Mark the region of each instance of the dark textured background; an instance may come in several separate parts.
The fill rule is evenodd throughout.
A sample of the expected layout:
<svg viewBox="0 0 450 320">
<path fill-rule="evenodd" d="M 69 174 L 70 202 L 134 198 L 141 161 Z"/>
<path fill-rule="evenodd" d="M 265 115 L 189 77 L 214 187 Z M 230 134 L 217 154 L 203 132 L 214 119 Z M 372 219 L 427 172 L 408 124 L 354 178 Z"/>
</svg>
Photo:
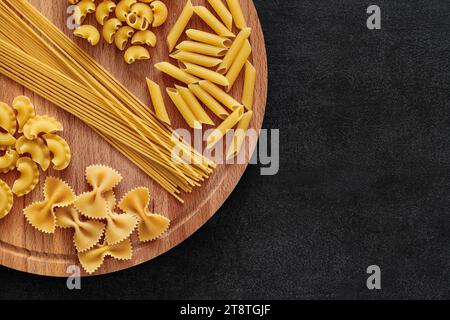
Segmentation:
<svg viewBox="0 0 450 320">
<path fill-rule="evenodd" d="M 330 0 L 255 0 L 266 36 L 270 70 L 270 90 L 265 128 L 281 128 L 281 172 L 275 177 L 261 177 L 257 166 L 250 167 L 236 190 L 217 215 L 194 236 L 172 251 L 153 261 L 126 271 L 102 277 L 83 280 L 81 292 L 68 292 L 63 280 L 38 277 L 0 268 L 0 298 L 149 298 L 154 299 L 259 298 L 450 298 L 450 2 L 446 0 L 398 0 L 394 1 Z M 382 267 L 382 291 L 367 291 L 365 269 L 373 263 Z M 366 8 L 374 3 L 382 8 L 382 31 L 369 31 L 366 27 Z"/>
</svg>

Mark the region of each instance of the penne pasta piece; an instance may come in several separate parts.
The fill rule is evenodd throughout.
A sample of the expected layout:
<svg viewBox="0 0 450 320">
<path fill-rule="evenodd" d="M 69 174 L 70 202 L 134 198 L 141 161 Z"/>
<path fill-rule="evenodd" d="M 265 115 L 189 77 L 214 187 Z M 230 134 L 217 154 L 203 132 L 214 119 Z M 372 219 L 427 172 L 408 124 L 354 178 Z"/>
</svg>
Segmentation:
<svg viewBox="0 0 450 320">
<path fill-rule="evenodd" d="M 178 91 L 183 99 L 187 104 L 194 115 L 200 122 L 209 125 L 214 125 L 213 121 L 205 111 L 195 96 L 188 88 L 179 86 L 175 85 L 177 86 L 175 86 Z"/>
<path fill-rule="evenodd" d="M 192 112 L 189 107 L 180 94 L 177 89 L 171 88 L 167 88 L 167 92 L 169 96 L 182 116 L 190 127 L 194 129 L 201 129 L 202 127 L 201 123 L 198 120 Z"/>
<path fill-rule="evenodd" d="M 226 160 L 227 159 L 228 160 L 238 155 L 241 149 L 246 136 L 247 131 L 254 113 L 252 111 L 248 111 L 248 112 L 244 114 L 242 118 L 239 122 L 234 135 L 232 139 L 231 144 L 227 152 Z"/>
<path fill-rule="evenodd" d="M 240 121 L 244 113 L 244 107 L 241 107 L 237 109 L 228 117 L 209 135 L 207 139 L 207 149 L 211 148 L 221 140 L 228 132 L 230 130 Z"/>
<path fill-rule="evenodd" d="M 256 70 L 254 66 L 253 66 L 248 60 L 245 65 L 244 87 L 242 101 L 245 107 L 249 110 L 251 110 L 253 106 L 254 98 L 255 87 L 256 77 Z"/>
<path fill-rule="evenodd" d="M 167 62 L 163 62 L 155 64 L 155 68 L 156 68 L 162 72 L 167 74 L 172 77 L 186 84 L 191 84 L 199 81 L 201 80 L 192 75 L 186 72 Z"/>
<path fill-rule="evenodd" d="M 243 13 L 242 8 L 239 2 L 239 0 L 226 0 L 228 6 L 232 15 L 234 22 L 237 27 L 237 28 L 242 29 L 246 28 L 247 26 L 246 20 Z"/>
<path fill-rule="evenodd" d="M 236 58 L 240 50 L 245 42 L 250 36 L 251 32 L 251 28 L 245 28 L 238 34 L 235 40 L 230 48 L 226 54 L 222 62 L 217 69 L 217 73 L 218 72 L 222 74 L 226 74 Z"/>
<path fill-rule="evenodd" d="M 212 83 L 206 80 L 204 80 L 199 82 L 200 87 L 206 91 L 216 99 L 228 108 L 233 111 L 235 111 L 235 110 L 243 105 L 237 101 L 223 90 L 219 87 Z"/>
<path fill-rule="evenodd" d="M 228 87 L 231 85 L 230 84 L 226 77 L 216 72 L 211 70 L 191 63 L 180 61 L 179 62 L 180 69 L 190 74 L 200 78 L 203 79 L 208 80 L 219 85 Z"/>
<path fill-rule="evenodd" d="M 220 36 L 219 35 L 207 32 L 194 29 L 190 29 L 186 30 L 186 35 L 187 35 L 189 39 L 217 47 L 229 48 L 232 44 L 232 41 L 228 38 Z"/>
<path fill-rule="evenodd" d="M 210 28 L 220 36 L 229 37 L 235 38 L 234 37 L 236 36 L 205 7 L 203 6 L 195 6 L 193 10 Z"/>
<path fill-rule="evenodd" d="M 227 92 L 231 90 L 235 82 L 244 66 L 250 55 L 252 50 L 251 46 L 248 40 L 244 43 L 244 44 L 235 60 L 233 64 L 226 75 L 227 81 L 228 79 L 229 85 L 224 87 Z"/>
<path fill-rule="evenodd" d="M 175 47 L 175 46 L 187 25 L 191 18 L 194 12 L 192 4 L 190 0 L 188 0 L 185 6 L 178 19 L 175 23 L 168 35 L 167 38 L 167 42 L 169 50 L 169 52 L 172 52 Z"/>
<path fill-rule="evenodd" d="M 147 78 L 146 80 L 149 92 L 155 112 L 158 119 L 164 122 L 169 125 L 171 125 L 171 123 L 163 98 L 161 90 L 159 85 L 153 81 Z"/>
<path fill-rule="evenodd" d="M 191 41 L 184 41 L 179 44 L 175 47 L 179 50 L 192 52 L 206 55 L 216 57 L 224 57 L 228 50 L 225 48 L 218 47 L 210 45 L 203 43 Z"/>
<path fill-rule="evenodd" d="M 188 86 L 192 93 L 211 111 L 218 117 L 223 120 L 230 114 L 220 105 L 220 103 L 204 90 L 197 84 L 192 84 Z"/>
<path fill-rule="evenodd" d="M 231 13 L 230 12 L 221 0 L 208 0 L 209 3 L 214 10 L 221 19 L 225 25 L 230 31 L 232 30 L 233 18 Z"/>
<path fill-rule="evenodd" d="M 213 67 L 217 66 L 223 61 L 220 59 L 216 58 L 196 53 L 186 51 L 178 50 L 169 56 L 172 58 L 181 61 L 192 63 L 201 66 L 210 68 Z"/>
</svg>

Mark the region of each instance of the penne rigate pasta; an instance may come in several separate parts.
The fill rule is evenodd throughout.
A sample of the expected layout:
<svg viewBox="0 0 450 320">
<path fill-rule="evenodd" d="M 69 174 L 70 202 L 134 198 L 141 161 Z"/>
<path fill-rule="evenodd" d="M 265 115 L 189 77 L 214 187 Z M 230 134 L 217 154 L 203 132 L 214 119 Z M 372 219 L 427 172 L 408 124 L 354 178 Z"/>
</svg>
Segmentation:
<svg viewBox="0 0 450 320">
<path fill-rule="evenodd" d="M 254 98 L 255 87 L 256 77 L 256 70 L 254 66 L 248 61 L 247 61 L 245 65 L 245 69 L 244 84 L 242 101 L 245 107 L 249 110 L 251 110 L 253 106 Z"/>
<path fill-rule="evenodd" d="M 169 96 L 180 113 L 186 122 L 191 128 L 196 129 L 202 129 L 202 125 L 201 124 L 192 112 L 189 107 L 180 94 L 177 89 L 171 88 L 167 88 L 167 92 Z"/>
<path fill-rule="evenodd" d="M 229 30 L 232 30 L 233 20 L 232 14 L 230 12 L 221 0 L 208 0 L 209 3 L 214 10 L 221 19 L 225 25 Z"/>
<path fill-rule="evenodd" d="M 210 134 L 207 139 L 207 149 L 211 148 L 221 140 L 228 132 L 230 130 L 240 121 L 244 113 L 244 107 L 240 107 L 237 109 L 229 116 Z"/>
<path fill-rule="evenodd" d="M 171 125 L 171 123 L 163 98 L 161 90 L 159 85 L 153 81 L 147 78 L 146 80 L 149 92 L 151 99 L 157 118 L 162 121 L 169 125 Z"/>
<path fill-rule="evenodd" d="M 187 51 L 202 54 L 209 56 L 217 57 L 221 57 L 225 56 L 228 50 L 226 48 L 214 46 L 199 42 L 191 41 L 184 41 L 179 44 L 175 47 L 179 50 Z"/>
<path fill-rule="evenodd" d="M 172 52 L 175 47 L 175 46 L 186 27 L 192 16 L 194 12 L 194 9 L 190 0 L 188 0 L 182 12 L 178 18 L 174 25 L 170 31 L 167 37 L 167 42 L 169 50 L 169 52 Z"/>
<path fill-rule="evenodd" d="M 245 18 L 243 13 L 242 8 L 239 2 L 239 0 L 226 0 L 228 7 L 229 8 L 233 18 L 234 22 L 238 29 L 243 29 L 247 27 L 246 19 Z"/>
<path fill-rule="evenodd" d="M 190 84 L 198 82 L 201 79 L 199 79 L 192 75 L 167 62 L 163 62 L 155 64 L 155 68 L 156 68 L 162 72 L 165 73 L 173 78 L 178 80 L 186 84 Z"/>
<path fill-rule="evenodd" d="M 235 36 L 228 28 L 209 11 L 206 7 L 202 6 L 195 6 L 193 10 L 210 28 L 220 36 L 229 37 L 234 38 Z"/>
<path fill-rule="evenodd" d="M 189 29 L 185 32 L 189 39 L 214 46 L 217 47 L 230 48 L 233 42 L 228 38 L 220 36 L 219 35 L 207 32 L 194 29 Z"/>
<path fill-rule="evenodd" d="M 239 53 L 240 50 L 245 42 L 250 36 L 251 32 L 251 28 L 245 28 L 238 34 L 235 40 L 223 59 L 222 63 L 221 63 L 217 69 L 217 73 L 218 72 L 222 74 L 226 74 L 236 58 Z"/>
<path fill-rule="evenodd" d="M 242 104 L 237 101 L 223 90 L 219 87 L 212 83 L 206 80 L 204 80 L 199 82 L 200 87 L 206 91 L 217 100 L 231 110 L 234 111 L 238 108 L 242 106 Z"/>
<path fill-rule="evenodd" d="M 221 59 L 208 56 L 196 53 L 185 51 L 179 50 L 177 50 L 171 54 L 170 57 L 177 60 L 192 63 L 201 66 L 209 68 L 214 67 L 219 65 L 222 61 Z"/>
<path fill-rule="evenodd" d="M 222 86 L 230 87 L 230 83 L 226 77 L 218 73 L 207 68 L 202 67 L 191 63 L 180 61 L 179 62 L 180 69 L 190 74 L 202 79 L 208 80 L 214 83 L 218 84 Z"/>
<path fill-rule="evenodd" d="M 226 77 L 229 83 L 229 85 L 225 86 L 225 90 L 228 92 L 231 90 L 235 82 L 243 68 L 250 55 L 252 51 L 251 45 L 250 44 L 248 40 L 247 39 L 240 51 L 231 67 L 226 75 Z"/>
<path fill-rule="evenodd" d="M 189 107 L 192 112 L 198 121 L 199 121 L 204 124 L 210 125 L 214 125 L 213 121 L 205 111 L 193 93 L 187 88 L 176 85 L 177 86 L 175 86 L 178 91 L 183 99 Z"/>
<path fill-rule="evenodd" d="M 242 118 L 239 122 L 236 128 L 235 133 L 232 139 L 231 144 L 227 152 L 226 160 L 227 159 L 228 160 L 238 155 L 240 151 L 242 148 L 246 135 L 249 126 L 253 116 L 253 111 L 249 111 L 244 114 Z"/>
<path fill-rule="evenodd" d="M 192 84 L 188 86 L 192 93 L 211 111 L 218 117 L 223 120 L 230 114 L 222 107 L 222 105 L 203 89 L 197 84 Z"/>
</svg>

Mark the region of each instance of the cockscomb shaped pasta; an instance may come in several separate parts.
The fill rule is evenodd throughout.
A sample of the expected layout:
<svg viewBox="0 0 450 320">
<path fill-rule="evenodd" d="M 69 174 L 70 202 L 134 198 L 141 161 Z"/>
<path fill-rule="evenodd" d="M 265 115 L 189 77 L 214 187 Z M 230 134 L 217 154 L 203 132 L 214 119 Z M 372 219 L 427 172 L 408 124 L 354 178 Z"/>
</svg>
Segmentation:
<svg viewBox="0 0 450 320">
<path fill-rule="evenodd" d="M 104 25 L 107 20 L 108 19 L 110 14 L 114 11 L 116 7 L 116 3 L 112 1 L 104 1 L 99 4 L 98 4 L 96 12 L 96 18 L 97 22 L 101 25 Z"/>
<path fill-rule="evenodd" d="M 131 40 L 131 44 L 134 45 L 146 45 L 151 47 L 155 47 L 157 43 L 157 38 L 155 34 L 149 30 L 142 30 L 144 31 L 139 31 L 134 34 Z"/>
<path fill-rule="evenodd" d="M 116 199 L 113 191 L 108 191 L 110 192 L 105 193 L 105 198 L 108 204 L 109 213 L 106 219 L 107 222 L 105 234 L 105 240 L 108 244 L 113 245 L 119 243 L 128 238 L 129 238 L 135 229 L 138 223 L 137 219 L 134 215 L 126 213 L 122 214 L 118 214 L 114 212 L 116 205 Z"/>
<path fill-rule="evenodd" d="M 123 22 L 126 21 L 127 16 L 131 11 L 131 7 L 138 2 L 136 1 L 138 0 L 120 0 L 115 9 L 115 14 L 118 19 Z"/>
<path fill-rule="evenodd" d="M 24 125 L 28 122 L 28 120 L 36 116 L 35 109 L 34 105 L 33 104 L 29 98 L 25 96 L 17 96 L 13 101 L 12 105 L 17 114 L 16 117 L 18 125 L 18 132 L 22 134 Z"/>
<path fill-rule="evenodd" d="M 156 240 L 158 238 L 167 231 L 170 225 L 170 220 L 163 216 L 151 213 L 148 211 L 148 207 L 150 200 L 149 190 L 146 188 L 137 188 L 126 194 L 119 204 L 119 208 L 125 212 L 135 215 L 139 219 L 138 230 L 140 241 L 145 242 Z"/>
<path fill-rule="evenodd" d="M 132 64 L 138 60 L 146 60 L 150 59 L 150 55 L 149 51 L 145 48 L 141 46 L 132 46 L 126 50 L 124 56 L 125 63 Z"/>
<path fill-rule="evenodd" d="M 74 30 L 74 35 L 80 38 L 87 40 L 90 45 L 95 46 L 99 43 L 100 39 L 100 34 L 96 27 L 95 27 L 91 25 L 84 25 L 80 26 Z"/>
<path fill-rule="evenodd" d="M 29 193 L 34 190 L 39 181 L 39 176 L 40 176 L 38 167 L 32 159 L 25 157 L 23 157 L 17 160 L 16 165 L 17 170 L 20 174 L 20 178 L 19 178 L 14 182 L 12 190 L 15 195 L 19 197 L 23 196 Z"/>
<path fill-rule="evenodd" d="M 14 112 L 12 108 L 6 104 L 2 102 L 0 102 L 0 128 L 4 130 L 10 134 L 13 135 L 15 134 L 17 129 L 16 118 Z"/>
<path fill-rule="evenodd" d="M 105 194 L 106 193 L 113 190 L 120 182 L 122 180 L 122 176 L 118 172 L 111 168 L 104 166 L 91 166 L 86 168 L 86 179 L 93 189 L 91 192 L 84 193 L 77 198 L 74 203 L 74 207 L 78 210 L 85 216 L 92 219 L 107 219 L 110 211 Z"/>
<path fill-rule="evenodd" d="M 10 212 L 12 208 L 13 204 L 13 194 L 11 190 L 8 185 L 4 181 L 0 179 L 0 219 L 2 219 L 7 216 Z"/>
<path fill-rule="evenodd" d="M 73 241 L 76 248 L 77 252 L 83 252 L 93 248 L 101 239 L 104 233 L 105 227 L 106 227 L 104 223 L 97 221 L 89 221 L 83 220 L 80 213 L 76 209 L 71 206 L 67 207 L 55 208 L 56 226 L 60 228 L 67 229 L 71 228 L 74 229 L 74 234 Z"/>
<path fill-rule="evenodd" d="M 65 182 L 60 179 L 52 177 L 47 177 L 44 187 L 44 201 L 33 203 L 24 209 L 23 212 L 26 218 L 31 225 L 40 231 L 46 233 L 54 233 L 56 228 L 56 221 L 55 208 L 68 206 L 72 204 L 76 197 L 70 186 Z"/>
<path fill-rule="evenodd" d="M 9 148 L 14 146 L 16 142 L 16 140 L 14 136 L 8 132 L 0 132 L 0 150 L 5 150 Z"/>
<path fill-rule="evenodd" d="M 114 40 L 116 46 L 119 50 L 123 51 L 125 48 L 129 40 L 133 35 L 134 34 L 134 30 L 132 27 L 128 26 L 124 26 L 119 29 L 115 35 Z"/>
<path fill-rule="evenodd" d="M 102 265 L 106 257 L 109 256 L 122 261 L 131 259 L 133 254 L 131 241 L 128 239 L 124 240 L 124 241 L 114 245 L 104 244 L 95 246 L 93 249 L 83 252 L 78 253 L 78 257 L 81 264 L 84 269 L 87 273 L 91 274 L 98 270 Z"/>
<path fill-rule="evenodd" d="M 168 10 L 166 5 L 161 1 L 153 1 L 150 5 L 153 11 L 154 17 L 154 19 L 152 25 L 154 27 L 158 27 L 162 25 L 166 22 L 168 15 Z"/>
<path fill-rule="evenodd" d="M 19 158 L 19 156 L 16 150 L 10 148 L 6 151 L 4 155 L 0 157 L 0 173 L 4 174 L 9 172 L 15 169 L 16 167 L 16 163 Z"/>
<path fill-rule="evenodd" d="M 63 131 L 63 127 L 61 123 L 53 117 L 45 116 L 36 116 L 28 120 L 23 129 L 23 132 L 26 138 L 30 140 L 36 139 L 40 134 L 53 133 Z"/>
<path fill-rule="evenodd" d="M 116 33 L 122 25 L 122 23 L 119 19 L 115 18 L 114 18 L 107 20 L 103 27 L 102 31 L 103 37 L 107 43 L 111 44 L 114 42 L 114 38 Z"/>
<path fill-rule="evenodd" d="M 51 161 L 53 165 L 53 169 L 59 171 L 66 169 L 69 165 L 71 161 L 71 150 L 67 142 L 61 137 L 57 135 L 49 133 L 42 136 L 47 146 L 49 151 L 52 156 Z"/>
<path fill-rule="evenodd" d="M 27 139 L 25 136 L 21 136 L 16 142 L 16 150 L 20 155 L 29 154 L 34 162 L 40 165 L 43 171 L 47 171 L 50 165 L 50 152 L 48 148 L 43 139 L 39 137 L 35 139 L 31 140 Z"/>
</svg>

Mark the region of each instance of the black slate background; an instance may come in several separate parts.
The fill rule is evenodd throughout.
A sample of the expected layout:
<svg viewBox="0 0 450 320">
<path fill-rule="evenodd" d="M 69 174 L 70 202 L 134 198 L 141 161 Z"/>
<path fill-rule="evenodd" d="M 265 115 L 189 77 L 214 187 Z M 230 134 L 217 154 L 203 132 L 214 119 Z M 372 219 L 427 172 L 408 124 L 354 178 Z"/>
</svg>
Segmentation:
<svg viewBox="0 0 450 320">
<path fill-rule="evenodd" d="M 82 280 L 82 291 L 72 292 L 66 289 L 64 280 L 39 277 L 0 268 L 0 298 L 69 298 L 222 299 L 239 299 L 394 298 L 450 298 L 450 2 L 446 0 L 375 0 L 255 0 L 266 37 L 270 71 L 270 89 L 265 127 L 281 129 L 281 170 L 277 176 L 260 176 L 258 166 L 250 167 L 236 190 L 217 215 L 194 236 L 172 251 L 153 261 L 116 274 Z M 378 264 L 382 270 L 382 291 L 370 291 L 365 287 L 367 265 Z M 375 3 L 382 8 L 382 31 L 369 31 L 366 27 L 366 7 Z"/>
</svg>

